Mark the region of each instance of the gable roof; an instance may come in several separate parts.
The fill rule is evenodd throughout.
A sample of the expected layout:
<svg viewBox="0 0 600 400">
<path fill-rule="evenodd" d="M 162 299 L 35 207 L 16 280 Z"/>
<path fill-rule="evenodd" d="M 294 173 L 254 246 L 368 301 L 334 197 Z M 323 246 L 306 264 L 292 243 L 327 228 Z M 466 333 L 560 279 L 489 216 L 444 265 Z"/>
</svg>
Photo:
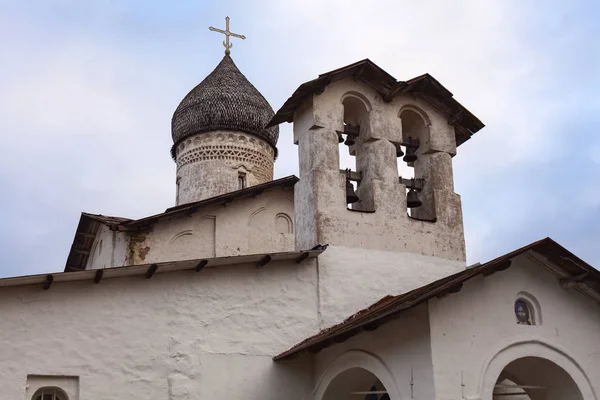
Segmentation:
<svg viewBox="0 0 600 400">
<path fill-rule="evenodd" d="M 85 268 L 88 259 L 97 233 L 101 225 L 112 227 L 132 221 L 131 219 L 125 218 L 86 213 L 81 213 L 80 219 L 76 231 L 70 251 L 67 258 L 64 271 L 73 271 Z"/>
<path fill-rule="evenodd" d="M 407 93 L 417 94 L 433 106 L 446 117 L 455 128 L 456 142 L 457 146 L 465 142 L 475 133 L 484 127 L 483 123 L 468 110 L 453 98 L 453 94 L 429 74 L 424 74 L 406 81 L 398 81 L 391 75 L 368 59 L 364 59 L 353 64 L 322 74 L 316 79 L 301 84 L 292 95 L 277 112 L 266 127 L 274 126 L 284 122 L 292 122 L 295 110 L 303 103 L 306 98 L 314 93 L 320 93 L 332 82 L 349 77 L 363 82 L 370 86 L 381 95 L 385 101 L 391 101 L 396 94 Z"/>
<path fill-rule="evenodd" d="M 180 205 L 168 208 L 165 212 L 135 220 L 126 218 L 106 216 L 97 214 L 82 213 L 65 267 L 64 272 L 84 270 L 96 235 L 101 224 L 108 226 L 111 230 L 120 231 L 134 231 L 148 228 L 158 221 L 163 219 L 186 214 L 190 215 L 207 206 L 218 204 L 227 205 L 233 201 L 252 196 L 256 196 L 269 189 L 280 187 L 293 187 L 299 180 L 296 176 L 292 175 L 286 177 L 199 201 Z"/>
<path fill-rule="evenodd" d="M 342 342 L 363 331 L 371 331 L 395 318 L 403 311 L 423 303 L 434 297 L 441 297 L 461 290 L 464 282 L 481 275 L 487 276 L 506 269 L 510 267 L 513 258 L 527 252 L 532 252 L 536 255 L 541 256 L 543 264 L 553 273 L 558 276 L 562 285 L 569 286 L 600 301 L 600 272 L 582 260 L 550 238 L 545 238 L 483 264 L 472 267 L 403 294 L 396 296 L 386 296 L 371 306 L 352 315 L 341 323 L 326 329 L 294 346 L 288 350 L 274 357 L 275 361 L 289 360 L 305 352 L 315 353 L 333 344 Z"/>
</svg>

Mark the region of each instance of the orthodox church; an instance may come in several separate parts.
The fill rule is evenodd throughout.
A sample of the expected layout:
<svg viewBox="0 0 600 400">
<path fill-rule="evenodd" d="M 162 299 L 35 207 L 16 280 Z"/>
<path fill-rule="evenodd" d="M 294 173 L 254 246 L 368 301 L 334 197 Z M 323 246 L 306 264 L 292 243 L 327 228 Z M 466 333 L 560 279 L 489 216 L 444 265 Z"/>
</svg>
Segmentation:
<svg viewBox="0 0 600 400">
<path fill-rule="evenodd" d="M 600 395 L 600 272 L 548 237 L 483 264 L 467 265 L 460 196 L 454 192 L 452 161 L 461 145 L 485 126 L 438 81 L 428 74 L 400 81 L 367 59 L 342 67 L 301 84 L 277 112 L 236 66 L 229 53 L 229 36 L 238 36 L 226 29 L 226 54 L 211 73 L 185 96 L 173 114 L 171 156 L 176 164 L 176 206 L 139 220 L 82 212 L 64 272 L 0 279 L 0 381 L 3 399 L 48 400 L 145 400 L 246 399 L 347 400 L 492 400 L 597 400 Z M 298 145 L 299 175 L 273 179 L 280 123 L 293 123 L 293 137 L 280 138 Z M 341 151 L 355 158 L 355 169 L 340 169 Z M 398 163 L 406 163 L 415 170 L 412 179 L 398 176 Z"/>
</svg>

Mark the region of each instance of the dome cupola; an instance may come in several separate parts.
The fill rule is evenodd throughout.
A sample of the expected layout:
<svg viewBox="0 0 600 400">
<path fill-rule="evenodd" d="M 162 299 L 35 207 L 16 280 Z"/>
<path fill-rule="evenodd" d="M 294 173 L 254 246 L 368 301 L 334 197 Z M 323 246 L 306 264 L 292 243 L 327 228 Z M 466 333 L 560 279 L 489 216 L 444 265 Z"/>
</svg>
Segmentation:
<svg viewBox="0 0 600 400">
<path fill-rule="evenodd" d="M 174 142 L 171 153 L 177 165 L 177 205 L 203 200 L 273 180 L 273 170 L 279 131 L 277 126 L 265 128 L 274 115 L 274 111 L 267 101 L 239 70 L 227 52 L 225 56 L 213 71 L 183 98 L 172 117 L 172 138 Z"/>
<path fill-rule="evenodd" d="M 219 130 L 238 131 L 249 133 L 265 140 L 275 149 L 278 140 L 279 130 L 277 126 L 264 128 L 274 115 L 273 109 L 264 97 L 247 79 L 239 70 L 230 56 L 226 54 L 222 60 L 212 72 L 199 84 L 186 95 L 177 108 L 172 117 L 172 138 L 175 146 L 184 139 L 194 134 Z"/>
</svg>

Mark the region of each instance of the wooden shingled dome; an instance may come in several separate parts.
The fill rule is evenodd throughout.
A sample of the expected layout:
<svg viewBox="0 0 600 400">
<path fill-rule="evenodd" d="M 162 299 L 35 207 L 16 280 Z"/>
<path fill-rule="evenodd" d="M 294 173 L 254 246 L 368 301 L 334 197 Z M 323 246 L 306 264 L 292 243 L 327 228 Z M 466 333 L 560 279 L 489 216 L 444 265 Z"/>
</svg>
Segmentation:
<svg viewBox="0 0 600 400">
<path fill-rule="evenodd" d="M 240 131 L 255 135 L 264 139 L 276 148 L 279 132 L 278 126 L 264 128 L 274 115 L 274 111 L 262 94 L 255 88 L 239 70 L 229 55 L 225 56 L 217 66 L 206 78 L 186 95 L 177 108 L 172 117 L 172 137 L 175 145 L 187 137 L 194 134 L 217 130 L 223 130 Z"/>
</svg>

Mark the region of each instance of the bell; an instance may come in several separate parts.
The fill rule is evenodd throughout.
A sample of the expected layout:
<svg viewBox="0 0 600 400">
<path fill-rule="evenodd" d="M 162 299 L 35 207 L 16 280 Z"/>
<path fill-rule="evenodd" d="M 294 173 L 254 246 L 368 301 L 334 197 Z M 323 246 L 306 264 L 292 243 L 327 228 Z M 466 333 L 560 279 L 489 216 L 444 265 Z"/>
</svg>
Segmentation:
<svg viewBox="0 0 600 400">
<path fill-rule="evenodd" d="M 338 132 L 338 142 L 340 143 L 344 142 L 344 140 L 341 133 Z"/>
<path fill-rule="evenodd" d="M 404 154 L 404 152 L 403 152 L 400 144 L 395 144 L 396 150 L 396 157 L 402 157 Z"/>
<path fill-rule="evenodd" d="M 355 192 L 352 184 L 348 179 L 346 182 L 346 203 L 348 204 L 355 203 L 359 201 L 359 198 Z"/>
<path fill-rule="evenodd" d="M 406 153 L 407 154 L 403 157 L 403 161 L 408 163 L 416 161 L 418 157 L 417 157 L 416 153 L 415 148 L 407 146 Z"/>
<path fill-rule="evenodd" d="M 345 145 L 350 146 L 354 145 L 355 143 L 355 141 L 353 137 L 349 135 L 347 135 L 347 137 L 344 143 Z"/>
<path fill-rule="evenodd" d="M 415 189 L 410 189 L 407 195 L 407 207 L 410 208 L 417 208 L 421 206 L 422 204 L 421 200 L 419 199 L 418 194 Z"/>
<path fill-rule="evenodd" d="M 410 137 L 408 138 L 408 142 L 406 145 L 406 155 L 404 156 L 403 161 L 408 163 L 416 161 L 418 157 L 417 158 L 416 150 L 419 146 L 419 142 L 418 139 L 413 139 Z"/>
</svg>

